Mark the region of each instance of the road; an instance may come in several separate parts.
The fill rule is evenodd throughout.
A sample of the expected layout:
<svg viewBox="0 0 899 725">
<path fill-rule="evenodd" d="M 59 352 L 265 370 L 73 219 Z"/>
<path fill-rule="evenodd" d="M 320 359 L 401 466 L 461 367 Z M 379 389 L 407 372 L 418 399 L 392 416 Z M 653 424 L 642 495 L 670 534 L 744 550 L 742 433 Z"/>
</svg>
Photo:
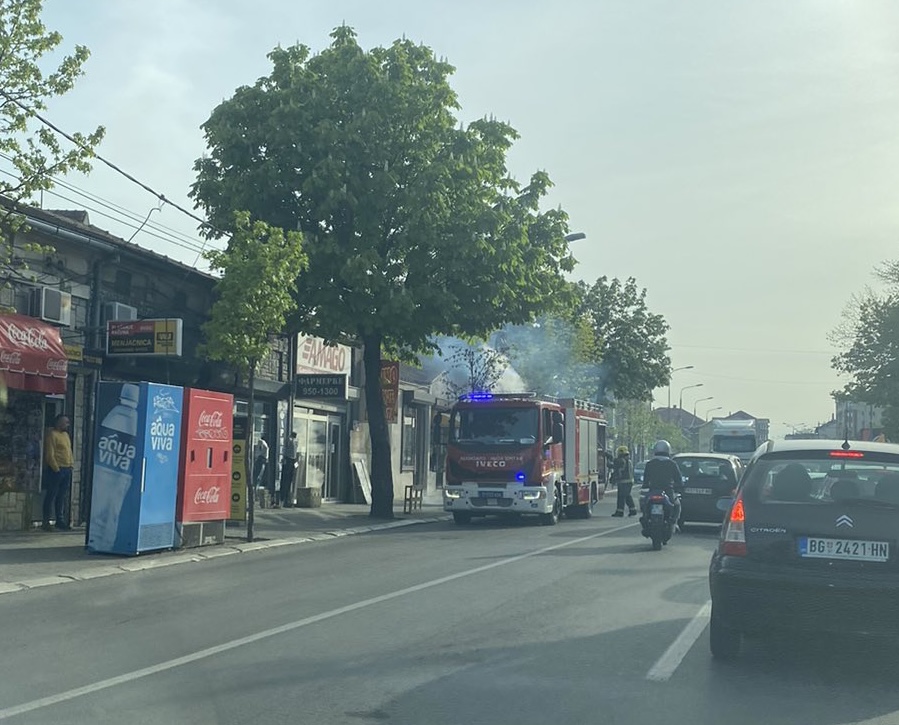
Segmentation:
<svg viewBox="0 0 899 725">
<path fill-rule="evenodd" d="M 890 646 L 810 641 L 750 642 L 742 659 L 728 666 L 713 662 L 708 655 L 706 568 L 717 535 L 714 529 L 687 531 L 661 552 L 652 552 L 632 521 L 611 518 L 605 515 L 589 521 L 564 521 L 554 527 L 479 522 L 462 530 L 449 523 L 426 525 L 10 594 L 0 598 L 4 643 L 0 675 L 0 719 L 5 723 L 271 725 L 286 723 L 431 725 L 583 723 L 777 725 L 899 722 L 899 689 L 895 688 L 896 657 Z"/>
</svg>

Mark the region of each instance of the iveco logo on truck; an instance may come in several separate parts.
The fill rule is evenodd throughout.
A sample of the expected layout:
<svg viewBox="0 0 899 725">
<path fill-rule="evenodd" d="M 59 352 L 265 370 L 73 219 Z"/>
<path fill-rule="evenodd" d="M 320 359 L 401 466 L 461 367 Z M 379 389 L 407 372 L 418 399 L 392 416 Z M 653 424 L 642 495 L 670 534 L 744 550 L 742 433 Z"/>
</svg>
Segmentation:
<svg viewBox="0 0 899 725">
<path fill-rule="evenodd" d="M 507 463 L 505 460 L 476 460 L 475 463 L 477 468 L 502 468 L 506 467 Z"/>
</svg>

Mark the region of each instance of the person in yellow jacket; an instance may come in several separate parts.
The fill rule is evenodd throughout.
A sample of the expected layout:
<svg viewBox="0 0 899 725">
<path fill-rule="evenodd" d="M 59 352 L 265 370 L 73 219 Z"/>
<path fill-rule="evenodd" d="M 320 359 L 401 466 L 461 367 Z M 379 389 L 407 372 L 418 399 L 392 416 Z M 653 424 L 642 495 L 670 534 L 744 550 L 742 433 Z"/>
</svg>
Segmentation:
<svg viewBox="0 0 899 725">
<path fill-rule="evenodd" d="M 74 461 L 71 440 L 68 430 L 71 421 L 64 415 L 58 415 L 53 426 L 47 430 L 44 445 L 44 459 L 47 469 L 45 473 L 45 497 L 43 501 L 43 530 L 51 530 L 50 520 L 51 512 L 55 513 L 56 529 L 66 531 L 70 529 L 68 501 L 71 489 L 73 465 Z"/>
</svg>

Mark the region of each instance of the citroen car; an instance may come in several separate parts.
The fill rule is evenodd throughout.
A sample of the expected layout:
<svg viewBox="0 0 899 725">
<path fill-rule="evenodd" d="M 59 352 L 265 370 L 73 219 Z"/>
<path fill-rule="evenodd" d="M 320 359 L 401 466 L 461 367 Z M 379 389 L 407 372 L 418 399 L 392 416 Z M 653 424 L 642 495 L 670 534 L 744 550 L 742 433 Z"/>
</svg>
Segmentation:
<svg viewBox="0 0 899 725">
<path fill-rule="evenodd" d="M 732 497 L 723 497 L 718 503 L 726 513 L 719 544 L 711 560 L 709 578 L 712 603 L 710 635 L 711 655 L 722 660 L 738 656 L 744 635 L 782 631 L 887 636 L 899 636 L 899 619 L 896 615 L 899 598 L 899 444 L 848 441 L 798 440 L 769 442 L 756 452 Z"/>
</svg>

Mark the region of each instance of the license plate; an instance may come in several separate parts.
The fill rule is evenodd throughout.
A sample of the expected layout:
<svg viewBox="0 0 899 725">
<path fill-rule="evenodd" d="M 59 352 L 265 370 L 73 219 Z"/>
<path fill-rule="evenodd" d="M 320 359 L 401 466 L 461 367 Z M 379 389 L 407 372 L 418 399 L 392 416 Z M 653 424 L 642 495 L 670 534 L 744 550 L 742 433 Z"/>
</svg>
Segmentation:
<svg viewBox="0 0 899 725">
<path fill-rule="evenodd" d="M 889 561 L 889 543 L 885 542 L 837 539 L 816 537 L 800 537 L 798 541 L 800 556 L 806 558 L 816 558 L 863 561 L 884 562 Z"/>
<path fill-rule="evenodd" d="M 664 508 L 663 504 L 653 504 L 651 507 L 651 514 L 656 515 L 664 513 Z"/>
<path fill-rule="evenodd" d="M 711 495 L 714 491 L 710 488 L 698 488 L 688 487 L 684 489 L 685 494 L 707 495 Z"/>
<path fill-rule="evenodd" d="M 495 498 L 503 498 L 503 491 L 480 491 L 479 494 L 480 497 L 488 499 Z"/>
</svg>

